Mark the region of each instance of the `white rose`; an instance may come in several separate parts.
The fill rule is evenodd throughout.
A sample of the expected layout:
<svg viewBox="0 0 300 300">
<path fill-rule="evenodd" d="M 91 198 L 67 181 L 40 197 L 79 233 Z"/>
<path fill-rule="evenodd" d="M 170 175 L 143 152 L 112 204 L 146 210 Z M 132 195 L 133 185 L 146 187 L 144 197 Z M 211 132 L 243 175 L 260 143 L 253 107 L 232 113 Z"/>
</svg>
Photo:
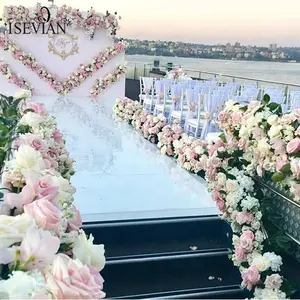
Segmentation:
<svg viewBox="0 0 300 300">
<path fill-rule="evenodd" d="M 31 147 L 27 145 L 21 145 L 17 151 L 15 151 L 15 158 L 12 163 L 15 169 L 21 172 L 22 173 L 25 171 L 36 171 L 40 172 L 40 171 L 45 169 L 45 166 L 41 153 L 37 151 Z"/>
<path fill-rule="evenodd" d="M 265 154 L 269 153 L 270 145 L 268 144 L 266 139 L 262 139 L 258 141 L 257 147 L 259 151 L 263 154 Z"/>
<path fill-rule="evenodd" d="M 45 118 L 34 112 L 27 112 L 21 119 L 19 123 L 21 125 L 27 125 L 31 127 L 35 127 L 44 122 L 45 122 Z"/>
<path fill-rule="evenodd" d="M 237 190 L 239 186 L 236 180 L 234 180 L 228 179 L 226 183 L 226 189 L 231 192 L 233 192 Z"/>
<path fill-rule="evenodd" d="M 20 91 L 16 93 L 14 97 L 18 99 L 23 98 L 27 99 L 30 98 L 31 98 L 32 94 L 31 95 L 31 91 L 23 89 L 20 90 Z"/>
<path fill-rule="evenodd" d="M 101 271 L 104 267 L 105 263 L 105 259 L 104 252 L 105 254 L 104 245 L 94 245 L 93 242 L 94 238 L 91 234 L 88 240 L 84 232 L 82 231 L 78 238 L 77 238 L 73 249 L 74 259 L 76 259 L 80 260 L 83 264 L 90 265 L 94 266 L 99 271 Z"/>
<path fill-rule="evenodd" d="M 241 127 L 239 131 L 239 137 L 243 138 L 247 138 L 249 135 L 248 128 L 245 126 L 241 126 Z"/>
<path fill-rule="evenodd" d="M 74 193 L 74 188 L 67 179 L 66 179 L 61 176 L 52 176 L 54 185 L 58 185 L 59 186 L 59 190 L 62 191 L 72 193 Z"/>
<path fill-rule="evenodd" d="M 272 125 L 268 133 L 269 137 L 272 138 L 277 136 L 280 135 L 282 128 L 282 126 L 280 125 Z"/>
<path fill-rule="evenodd" d="M 167 148 L 165 144 L 161 149 L 161 153 L 164 154 L 166 154 L 167 150 Z"/>
<path fill-rule="evenodd" d="M 226 197 L 226 203 L 227 205 L 232 207 L 235 208 L 237 204 L 236 201 L 236 197 L 235 193 L 229 193 Z"/>
<path fill-rule="evenodd" d="M 0 299 L 32 299 L 36 295 L 47 295 L 45 287 L 45 281 L 43 275 L 38 271 L 25 272 L 19 271 L 14 271 L 8 280 L 4 280 L 0 281 Z"/>
<path fill-rule="evenodd" d="M 218 173 L 217 178 L 219 186 L 220 185 L 225 186 L 227 179 L 225 174 L 223 173 Z"/>
<path fill-rule="evenodd" d="M 154 123 L 156 123 L 160 120 L 159 119 L 158 117 L 154 117 L 153 120 Z"/>
<path fill-rule="evenodd" d="M 257 253 L 253 255 L 253 260 L 251 264 L 251 266 L 256 266 L 257 269 L 261 272 L 265 271 L 270 268 L 270 260 Z"/>
<path fill-rule="evenodd" d="M 6 248 L 9 247 L 15 243 L 21 242 L 26 233 L 27 229 L 35 225 L 35 223 L 33 219 L 28 215 L 24 214 L 16 216 L 12 216 L 0 215 L 0 249 Z"/>
<path fill-rule="evenodd" d="M 269 125 L 273 125 L 277 122 L 278 118 L 278 115 L 272 115 L 267 118 L 267 122 Z"/>
</svg>

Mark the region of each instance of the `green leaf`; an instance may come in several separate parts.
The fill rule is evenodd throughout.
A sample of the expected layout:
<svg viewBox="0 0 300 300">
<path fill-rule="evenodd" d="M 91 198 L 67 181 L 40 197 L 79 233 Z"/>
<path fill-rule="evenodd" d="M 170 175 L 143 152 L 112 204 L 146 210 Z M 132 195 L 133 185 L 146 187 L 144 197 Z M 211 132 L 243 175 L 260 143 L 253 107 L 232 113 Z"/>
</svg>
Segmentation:
<svg viewBox="0 0 300 300">
<path fill-rule="evenodd" d="M 35 112 L 33 109 L 29 108 L 27 109 L 22 113 L 26 114 L 28 112 Z"/>
<path fill-rule="evenodd" d="M 14 98 L 15 97 L 9 96 L 7 99 L 7 100 L 9 103 L 10 104 L 13 102 Z"/>
<path fill-rule="evenodd" d="M 0 124 L 0 137 L 4 137 L 5 136 L 9 133 L 9 129 L 6 125 L 2 124 Z"/>
<path fill-rule="evenodd" d="M 235 176 L 231 174 L 228 174 L 226 175 L 228 179 L 235 180 L 236 180 L 236 177 Z"/>
<path fill-rule="evenodd" d="M 264 105 L 265 104 L 268 104 L 270 101 L 270 96 L 267 94 L 265 94 L 262 101 Z"/>
<path fill-rule="evenodd" d="M 12 116 L 17 115 L 17 112 L 15 108 L 14 107 L 10 107 L 8 108 L 4 111 L 4 115 L 5 117 L 9 117 Z"/>
<path fill-rule="evenodd" d="M 6 153 L 3 149 L 0 148 L 0 165 L 2 166 L 5 159 Z"/>
<path fill-rule="evenodd" d="M 7 118 L 1 117 L 0 118 L 0 122 L 4 124 L 4 125 L 8 125 L 9 124 L 9 120 Z"/>
<path fill-rule="evenodd" d="M 227 143 L 226 137 L 224 133 L 223 133 L 219 136 L 221 140 L 225 143 Z"/>
<path fill-rule="evenodd" d="M 18 132 L 24 134 L 29 132 L 30 131 L 30 127 L 27 125 L 19 125 L 18 130 Z"/>
<path fill-rule="evenodd" d="M 293 173 L 291 171 L 291 167 L 290 163 L 289 163 L 285 165 L 280 169 L 280 173 L 281 172 L 288 175 Z"/>
<path fill-rule="evenodd" d="M 12 103 L 15 108 L 17 107 L 22 100 L 24 100 L 24 98 L 19 98 L 15 100 L 14 99 L 13 103 Z"/>
<path fill-rule="evenodd" d="M 277 172 L 273 174 L 272 179 L 274 182 L 278 182 L 282 181 L 286 178 L 286 174 L 285 174 L 281 172 Z"/>
<path fill-rule="evenodd" d="M 1 191 L 0 194 L 0 199 L 3 199 L 4 195 Z"/>
</svg>

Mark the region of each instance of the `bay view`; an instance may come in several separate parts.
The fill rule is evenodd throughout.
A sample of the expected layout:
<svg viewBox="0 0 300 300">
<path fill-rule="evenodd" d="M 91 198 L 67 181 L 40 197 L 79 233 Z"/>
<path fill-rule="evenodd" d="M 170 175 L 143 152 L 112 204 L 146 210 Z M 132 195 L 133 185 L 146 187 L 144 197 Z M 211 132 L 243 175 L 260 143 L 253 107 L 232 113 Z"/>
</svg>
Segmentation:
<svg viewBox="0 0 300 300">
<path fill-rule="evenodd" d="M 126 55 L 126 60 L 128 63 L 129 70 L 135 63 L 140 69 L 144 65 L 153 64 L 154 60 L 158 60 L 162 66 L 170 62 L 174 65 L 181 66 L 185 69 L 190 69 L 202 71 L 248 77 L 267 80 L 278 81 L 297 84 L 300 83 L 300 63 L 265 62 L 263 61 L 247 61 L 211 59 L 190 58 L 174 57 L 153 56 L 141 55 Z"/>
</svg>

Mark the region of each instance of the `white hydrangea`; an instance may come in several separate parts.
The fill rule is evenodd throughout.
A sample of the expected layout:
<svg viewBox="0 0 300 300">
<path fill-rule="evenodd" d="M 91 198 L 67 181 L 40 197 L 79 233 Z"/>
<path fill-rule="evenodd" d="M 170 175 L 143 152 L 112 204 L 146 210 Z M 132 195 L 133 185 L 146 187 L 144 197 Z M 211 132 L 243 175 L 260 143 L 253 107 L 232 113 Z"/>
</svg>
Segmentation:
<svg viewBox="0 0 300 300">
<path fill-rule="evenodd" d="M 257 198 L 253 197 L 248 195 L 249 196 L 247 196 L 241 201 L 241 205 L 244 212 L 245 211 L 253 209 L 255 207 L 259 206 L 259 202 Z"/>
<path fill-rule="evenodd" d="M 0 295 L 1 299 L 30 299 L 36 295 L 47 295 L 46 288 L 46 284 L 43 276 L 38 270 L 30 272 L 14 271 L 8 280 L 4 280 L 0 281 Z"/>
</svg>

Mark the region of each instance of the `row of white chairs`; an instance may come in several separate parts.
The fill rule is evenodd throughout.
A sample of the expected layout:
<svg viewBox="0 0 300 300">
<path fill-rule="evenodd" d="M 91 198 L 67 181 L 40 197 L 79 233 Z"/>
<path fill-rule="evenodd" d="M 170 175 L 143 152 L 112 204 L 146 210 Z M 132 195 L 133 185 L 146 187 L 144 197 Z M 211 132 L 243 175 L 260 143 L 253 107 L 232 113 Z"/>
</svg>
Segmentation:
<svg viewBox="0 0 300 300">
<path fill-rule="evenodd" d="M 213 131 L 218 131 L 217 122 L 217 116 L 226 101 L 230 99 L 240 103 L 247 103 L 252 100 L 258 99 L 261 93 L 270 95 L 272 101 L 283 105 L 286 112 L 288 108 L 283 90 L 271 88 L 260 90 L 255 84 L 246 84 L 242 86 L 238 83 L 233 82 L 221 84 L 214 80 L 202 82 L 194 80 L 190 80 L 179 82 L 169 79 L 163 79 L 147 78 L 143 77 L 140 81 L 141 87 L 141 91 L 140 98 L 143 103 L 145 110 L 153 112 L 156 115 L 161 113 L 165 115 L 170 123 L 175 121 L 181 124 L 188 133 L 205 138 L 207 134 Z M 295 108 L 300 102 L 300 91 L 295 91 L 290 94 L 291 103 L 289 109 Z"/>
<path fill-rule="evenodd" d="M 248 102 L 252 100 L 258 100 L 262 99 L 263 95 L 267 94 L 271 97 L 271 101 L 280 104 L 285 104 L 292 109 L 299 108 L 300 106 L 300 91 L 291 91 L 287 98 L 285 95 L 285 90 L 277 88 L 258 88 L 257 83 L 246 83 L 243 85 L 239 83 L 233 82 L 225 83 L 220 83 L 213 79 L 211 83 L 210 87 L 207 87 L 206 82 L 202 82 L 197 80 L 187 80 L 182 83 L 186 85 L 186 87 L 206 86 L 207 92 L 211 91 L 217 87 L 224 86 L 232 88 L 232 92 L 233 100 L 241 102 Z M 144 98 L 153 98 L 156 94 L 156 81 L 162 81 L 171 85 L 175 83 L 175 81 L 171 79 L 158 79 L 150 77 L 140 77 L 140 99 L 142 102 Z"/>
</svg>

